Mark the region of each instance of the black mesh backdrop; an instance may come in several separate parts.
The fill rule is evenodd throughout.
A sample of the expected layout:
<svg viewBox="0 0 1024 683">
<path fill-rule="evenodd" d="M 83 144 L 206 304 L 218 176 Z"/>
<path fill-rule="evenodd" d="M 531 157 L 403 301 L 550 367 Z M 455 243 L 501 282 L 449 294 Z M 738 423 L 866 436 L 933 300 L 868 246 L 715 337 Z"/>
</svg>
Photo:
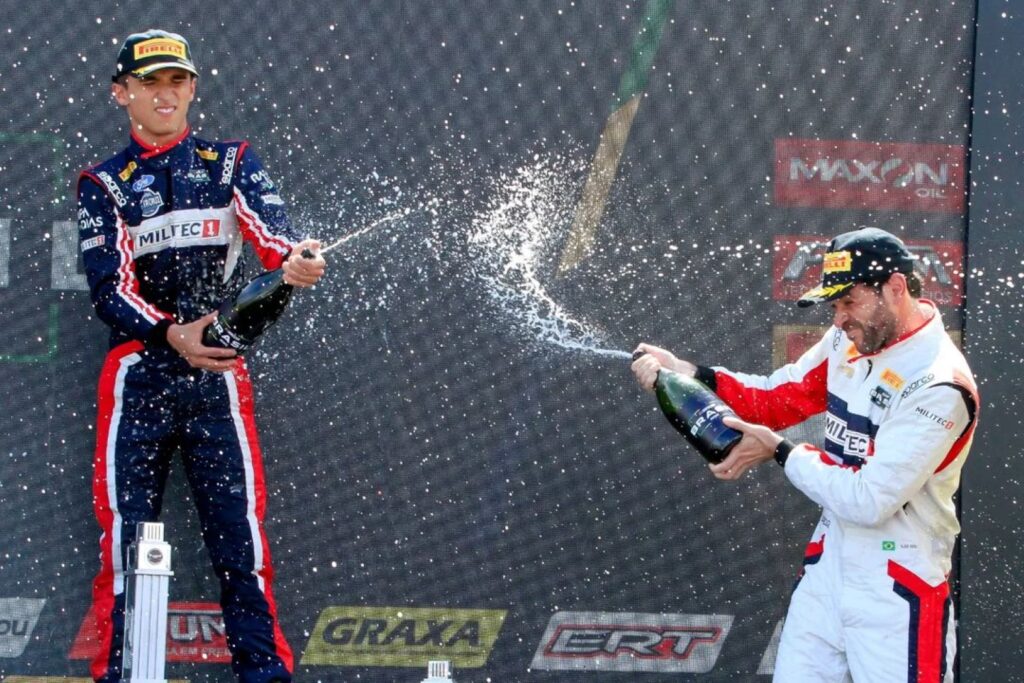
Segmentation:
<svg viewBox="0 0 1024 683">
<path fill-rule="evenodd" d="M 929 182 L 943 159 L 962 179 L 974 37 L 972 3 L 670 2 L 269 3 L 210 4 L 4 3 L 0 6 L 0 387 L 0 632 L 0 675 L 87 676 L 80 635 L 98 554 L 90 491 L 95 384 L 106 345 L 106 329 L 93 317 L 75 252 L 73 183 L 79 169 L 114 154 L 126 141 L 125 115 L 109 100 L 109 71 L 123 35 L 156 25 L 189 36 L 202 77 L 190 120 L 203 138 L 249 138 L 290 203 L 293 216 L 326 241 L 398 211 L 400 217 L 334 251 L 324 285 L 296 297 L 283 322 L 269 332 L 251 359 L 268 483 L 268 519 L 282 628 L 296 653 L 298 681 L 419 681 L 428 659 L 452 659 L 457 681 L 638 680 L 619 649 L 538 657 L 553 615 L 577 612 L 648 635 L 681 614 L 693 617 L 693 651 L 679 635 L 648 647 L 661 675 L 740 681 L 770 672 L 772 641 L 817 511 L 768 466 L 732 486 L 715 483 L 633 382 L 625 360 L 544 342 L 544 321 L 577 319 L 561 337 L 622 351 L 648 340 L 704 363 L 763 373 L 792 356 L 827 323 L 827 313 L 798 311 L 775 284 L 803 244 L 867 223 L 890 229 L 933 256 L 929 284 L 950 329 L 961 329 L 963 181 Z M 173 635 L 186 660 L 216 653 L 218 618 L 198 616 L 218 597 L 182 474 L 174 470 L 164 517 L 174 549 Z M 578 204 L 608 117 L 632 95 L 640 97 L 588 256 L 560 274 Z M 324 624 L 366 608 L 392 608 L 385 632 L 363 638 L 362 661 L 338 624 L 325 635 Z M 859 158 L 837 170 L 775 153 L 784 140 L 832 141 L 834 159 Z M 227 665 L 208 661 L 172 661 L 169 677 L 229 681 Z M 780 200 L 778 183 L 793 175 L 806 201 Z M 887 145 L 945 145 L 943 153 Z M 605 668 L 603 673 L 559 669 L 564 666 Z M 509 248 L 525 234 L 532 249 Z M 854 143 L 878 143 L 871 157 Z"/>
</svg>

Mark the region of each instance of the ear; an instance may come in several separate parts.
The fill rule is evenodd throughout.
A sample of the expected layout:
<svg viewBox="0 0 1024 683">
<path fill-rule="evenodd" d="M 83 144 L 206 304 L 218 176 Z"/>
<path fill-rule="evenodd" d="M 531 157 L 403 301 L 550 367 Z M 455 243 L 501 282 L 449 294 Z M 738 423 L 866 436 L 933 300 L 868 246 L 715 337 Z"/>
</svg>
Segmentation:
<svg viewBox="0 0 1024 683">
<path fill-rule="evenodd" d="M 111 85 L 111 94 L 112 96 L 119 106 L 125 107 L 130 103 L 130 98 L 126 86 L 116 82 Z"/>
<path fill-rule="evenodd" d="M 902 273 L 897 272 L 892 274 L 883 286 L 883 288 L 888 289 L 895 300 L 900 300 L 908 294 L 908 284 L 906 276 Z"/>
</svg>

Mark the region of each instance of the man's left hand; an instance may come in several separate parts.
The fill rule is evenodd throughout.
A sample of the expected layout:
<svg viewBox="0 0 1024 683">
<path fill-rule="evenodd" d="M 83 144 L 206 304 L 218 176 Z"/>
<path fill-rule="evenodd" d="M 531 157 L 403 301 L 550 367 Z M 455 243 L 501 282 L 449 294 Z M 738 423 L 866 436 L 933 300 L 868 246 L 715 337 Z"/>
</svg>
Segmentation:
<svg viewBox="0 0 1024 683">
<path fill-rule="evenodd" d="M 752 467 L 772 458 L 779 443 L 783 440 L 782 436 L 764 426 L 747 423 L 737 418 L 728 417 L 723 420 L 726 425 L 743 433 L 743 438 L 732 450 L 729 455 L 723 462 L 709 466 L 712 473 L 715 477 L 725 480 L 736 480 Z"/>
<path fill-rule="evenodd" d="M 284 273 L 284 280 L 287 284 L 299 287 L 310 287 L 316 284 L 324 274 L 326 266 L 326 262 L 319 252 L 321 245 L 318 240 L 308 239 L 296 244 L 290 255 L 282 266 Z M 304 258 L 302 252 L 307 249 L 314 254 L 313 258 Z"/>
</svg>

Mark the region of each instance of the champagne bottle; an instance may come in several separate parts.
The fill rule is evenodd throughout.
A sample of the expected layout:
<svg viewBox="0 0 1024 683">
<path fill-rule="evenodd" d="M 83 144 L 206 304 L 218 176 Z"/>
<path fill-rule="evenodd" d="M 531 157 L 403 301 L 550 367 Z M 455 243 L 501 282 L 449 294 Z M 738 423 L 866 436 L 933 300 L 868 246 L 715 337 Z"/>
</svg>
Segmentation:
<svg viewBox="0 0 1024 683">
<path fill-rule="evenodd" d="M 741 432 L 725 425 L 722 421 L 724 417 L 736 417 L 735 412 L 730 408 L 709 388 L 694 377 L 662 368 L 658 373 L 654 386 L 659 405 L 668 420 L 705 459 L 713 463 L 721 463 L 743 436 Z M 640 356 L 642 352 L 634 355 L 634 360 Z"/>
<path fill-rule="evenodd" d="M 224 301 L 219 308 L 217 318 L 204 329 L 203 343 L 208 346 L 230 348 L 241 354 L 250 348 L 261 334 L 276 322 L 289 302 L 294 287 L 285 282 L 283 268 L 279 268 L 263 273 L 251 279 L 235 296 Z M 303 258 L 313 258 L 313 253 L 307 249 L 302 252 Z"/>
</svg>

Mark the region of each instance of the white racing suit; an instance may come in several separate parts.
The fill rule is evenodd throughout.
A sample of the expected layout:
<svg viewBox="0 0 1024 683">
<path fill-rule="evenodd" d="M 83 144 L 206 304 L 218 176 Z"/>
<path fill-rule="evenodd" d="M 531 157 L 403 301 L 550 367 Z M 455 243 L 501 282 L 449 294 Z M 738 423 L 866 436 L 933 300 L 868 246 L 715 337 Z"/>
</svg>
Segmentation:
<svg viewBox="0 0 1024 683">
<path fill-rule="evenodd" d="M 700 368 L 698 374 L 745 420 L 779 430 L 826 411 L 825 448 L 783 442 L 776 454 L 792 484 L 824 509 L 807 549 L 802 570 L 787 613 L 775 667 L 775 680 L 790 683 L 844 681 L 887 682 L 952 681 L 955 635 L 948 582 L 953 546 L 959 527 L 953 499 L 976 426 L 978 392 L 966 362 L 945 331 L 933 303 L 921 299 L 922 306 L 935 311 L 927 323 L 874 354 L 860 356 L 844 332 L 834 327 L 797 361 L 765 377 L 737 373 L 721 368 Z"/>
</svg>

